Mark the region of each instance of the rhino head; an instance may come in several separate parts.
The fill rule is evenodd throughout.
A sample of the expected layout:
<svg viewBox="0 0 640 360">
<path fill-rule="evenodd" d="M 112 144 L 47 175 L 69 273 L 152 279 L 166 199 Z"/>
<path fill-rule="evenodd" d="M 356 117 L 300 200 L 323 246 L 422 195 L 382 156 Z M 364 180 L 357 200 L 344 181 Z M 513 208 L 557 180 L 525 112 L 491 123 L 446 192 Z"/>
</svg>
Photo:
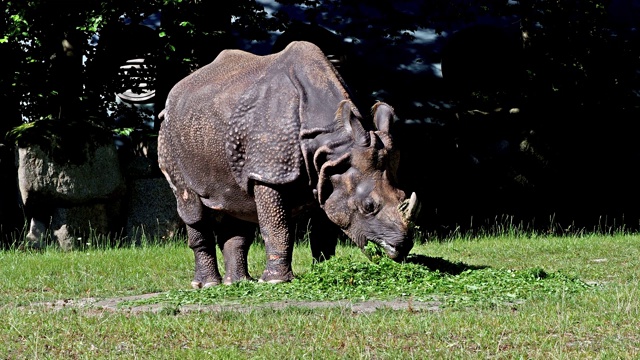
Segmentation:
<svg viewBox="0 0 640 360">
<path fill-rule="evenodd" d="M 348 101 L 342 101 L 336 117 L 350 137 L 349 141 L 344 143 L 337 142 L 324 147 L 317 152 L 314 161 L 319 170 L 318 181 L 318 197 L 321 206 L 330 220 L 336 224 L 363 250 L 369 240 L 383 248 L 388 256 L 397 261 L 403 260 L 413 246 L 413 223 L 420 207 L 414 192 L 408 199 L 403 191 L 396 187 L 396 177 L 399 160 L 399 154 L 393 143 L 389 130 L 395 116 L 393 110 L 389 105 L 379 102 L 372 109 L 373 117 L 377 130 L 367 132 L 361 124 L 361 118 L 356 108 Z"/>
</svg>

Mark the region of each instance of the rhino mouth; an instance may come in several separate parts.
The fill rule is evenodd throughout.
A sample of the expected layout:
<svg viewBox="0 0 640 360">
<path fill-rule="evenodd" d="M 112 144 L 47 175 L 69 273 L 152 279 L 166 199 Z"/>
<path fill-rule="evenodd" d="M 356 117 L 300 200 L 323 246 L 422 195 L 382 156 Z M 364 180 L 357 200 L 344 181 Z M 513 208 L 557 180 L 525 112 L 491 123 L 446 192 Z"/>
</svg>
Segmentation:
<svg viewBox="0 0 640 360">
<path fill-rule="evenodd" d="M 381 234 L 368 234 L 358 233 L 352 237 L 349 232 L 345 231 L 361 250 L 371 259 L 369 255 L 370 249 L 377 249 L 373 252 L 380 256 L 384 254 L 389 258 L 400 263 L 407 257 L 414 244 L 412 227 L 407 227 L 406 232 L 398 233 L 393 233 L 385 232 Z"/>
<path fill-rule="evenodd" d="M 366 242 L 364 246 L 360 248 L 366 256 L 371 260 L 376 256 L 380 256 L 384 253 L 388 257 L 394 261 L 401 262 L 405 259 L 409 252 L 413 244 L 406 244 L 406 246 L 394 246 L 383 240 L 375 239 Z"/>
<path fill-rule="evenodd" d="M 378 245 L 383 248 L 386 253 L 388 257 L 396 261 L 400 262 L 404 260 L 408 254 L 413 244 L 412 242 L 401 247 L 393 246 L 385 242 L 382 242 Z"/>
<path fill-rule="evenodd" d="M 400 253 L 396 248 L 384 242 L 380 242 L 378 245 L 383 248 L 389 258 L 394 259 L 398 258 Z"/>
</svg>

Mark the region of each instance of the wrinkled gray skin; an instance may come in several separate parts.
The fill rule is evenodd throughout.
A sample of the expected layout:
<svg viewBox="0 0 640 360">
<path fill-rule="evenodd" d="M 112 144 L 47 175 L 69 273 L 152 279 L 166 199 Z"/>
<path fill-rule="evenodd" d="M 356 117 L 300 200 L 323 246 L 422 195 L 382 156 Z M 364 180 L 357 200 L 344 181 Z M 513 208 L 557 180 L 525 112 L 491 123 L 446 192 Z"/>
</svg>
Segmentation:
<svg viewBox="0 0 640 360">
<path fill-rule="evenodd" d="M 158 141 L 160 166 L 176 196 L 178 213 L 186 224 L 189 244 L 195 255 L 195 276 L 191 286 L 197 288 L 251 279 L 247 269 L 247 254 L 258 223 L 266 248 L 266 268 L 259 281 L 275 283 L 292 280 L 293 217 L 302 212 L 315 214 L 317 233 L 321 234 L 329 220 L 340 228 L 362 249 L 368 240 L 380 244 L 391 258 L 402 259 L 414 245 L 410 234 L 411 218 L 416 209 L 393 184 L 398 161 L 388 130 L 394 118 L 393 108 L 381 102 L 374 106 L 374 121 L 378 130 L 366 131 L 339 75 L 317 46 L 307 42 L 294 42 L 281 52 L 266 56 L 258 56 L 237 50 L 225 50 L 210 64 L 199 69 L 176 84 L 168 95 Z M 313 257 L 318 261 L 333 256 L 336 243 L 335 236 L 320 240 L 316 234 L 311 241 Z M 216 261 L 216 243 L 223 251 L 226 277 L 221 278 Z"/>
</svg>

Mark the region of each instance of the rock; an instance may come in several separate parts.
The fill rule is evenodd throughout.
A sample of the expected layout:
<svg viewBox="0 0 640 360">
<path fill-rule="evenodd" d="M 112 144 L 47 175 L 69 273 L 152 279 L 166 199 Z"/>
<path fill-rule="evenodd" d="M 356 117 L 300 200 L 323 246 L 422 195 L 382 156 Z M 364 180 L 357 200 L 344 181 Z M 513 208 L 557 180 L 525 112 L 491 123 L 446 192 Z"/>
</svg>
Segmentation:
<svg viewBox="0 0 640 360">
<path fill-rule="evenodd" d="M 79 165 L 70 163 L 66 164 L 57 163 L 52 159 L 35 144 L 29 147 L 18 149 L 18 179 L 21 197 L 25 206 L 30 206 L 31 199 L 39 199 L 68 204 L 79 204 L 99 200 L 106 201 L 122 195 L 125 189 L 125 182 L 120 170 L 118 157 L 114 145 L 106 145 L 98 147 L 93 154 L 89 154 L 88 159 L 85 163 Z"/>
<path fill-rule="evenodd" d="M 64 249 L 69 250 L 89 241 L 94 237 L 103 235 L 117 237 L 124 236 L 138 242 L 143 236 L 162 239 L 174 236 L 182 229 L 183 224 L 177 213 L 175 197 L 159 169 L 157 161 L 157 138 L 152 136 L 139 136 L 117 149 L 114 140 L 99 134 L 92 138 L 86 138 L 86 145 L 68 136 L 69 130 L 65 134 L 67 148 L 51 148 L 50 139 L 57 128 L 52 124 L 47 124 L 46 130 L 31 136 L 28 144 L 19 144 L 17 154 L 19 194 L 24 204 L 25 211 L 30 223 L 25 245 L 36 248 L 43 246 L 48 239 L 56 242 Z"/>
<path fill-rule="evenodd" d="M 129 184 L 130 189 L 128 198 L 129 202 L 127 214 L 127 222 L 126 231 L 127 235 L 133 239 L 138 240 L 143 236 L 149 237 L 168 238 L 177 234 L 182 228 L 182 222 L 177 213 L 176 202 L 174 195 L 167 182 L 164 178 L 144 178 L 131 180 Z"/>
<path fill-rule="evenodd" d="M 95 241 L 95 236 L 104 235 L 108 235 L 120 226 L 118 221 L 116 221 L 119 205 L 118 202 L 110 204 L 102 203 L 79 205 L 67 208 L 56 208 L 53 213 L 50 227 L 53 239 L 65 250 L 70 250 L 90 241 Z"/>
<path fill-rule="evenodd" d="M 121 156 L 121 162 L 127 183 L 128 192 L 126 197 L 128 202 L 126 213 L 127 221 L 125 233 L 131 240 L 140 241 L 142 237 L 165 239 L 176 235 L 182 228 L 183 224 L 177 213 L 175 197 L 158 166 L 157 136 L 145 136 L 145 134 L 133 134 L 129 141 L 122 141 L 122 145 L 119 149 Z"/>
<path fill-rule="evenodd" d="M 62 163 L 53 159 L 37 145 L 18 148 L 18 184 L 25 211 L 30 220 L 30 226 L 26 245 L 34 247 L 42 246 L 46 236 L 51 236 L 64 250 L 72 249 L 77 245 L 78 239 L 86 238 L 91 235 L 118 233 L 122 228 L 120 209 L 121 197 L 125 194 L 126 186 L 120 167 L 114 144 L 96 146 L 93 151 L 87 150 L 86 161 L 82 163 L 66 162 Z"/>
<path fill-rule="evenodd" d="M 31 248 L 40 248 L 44 246 L 44 237 L 47 230 L 47 226 L 41 221 L 35 218 L 30 219 L 29 231 L 26 237 L 26 245 Z"/>
</svg>

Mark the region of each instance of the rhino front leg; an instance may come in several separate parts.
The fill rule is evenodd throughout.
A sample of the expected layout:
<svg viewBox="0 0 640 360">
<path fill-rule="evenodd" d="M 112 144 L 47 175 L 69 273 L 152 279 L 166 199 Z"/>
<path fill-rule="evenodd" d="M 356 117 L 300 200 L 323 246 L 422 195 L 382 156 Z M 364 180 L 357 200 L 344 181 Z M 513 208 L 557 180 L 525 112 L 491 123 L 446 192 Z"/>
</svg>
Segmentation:
<svg viewBox="0 0 640 360">
<path fill-rule="evenodd" d="M 225 274 L 223 283 L 228 285 L 238 281 L 247 280 L 253 280 L 249 274 L 248 269 L 248 254 L 252 241 L 255 236 L 255 225 L 247 222 L 235 219 L 227 219 L 224 226 L 216 230 L 218 244 L 223 253 L 225 265 Z"/>
<path fill-rule="evenodd" d="M 249 275 L 248 270 L 247 258 L 250 245 L 252 241 L 249 237 L 241 236 L 235 236 L 225 241 L 222 248 L 225 264 L 225 274 L 223 282 L 227 285 L 243 280 L 253 280 L 253 278 Z"/>
<path fill-rule="evenodd" d="M 314 262 L 320 262 L 329 259 L 334 256 L 339 236 L 341 231 L 335 224 L 330 221 L 324 212 L 320 209 L 313 211 L 310 222 L 309 241 Z"/>
<path fill-rule="evenodd" d="M 218 269 L 216 255 L 216 243 L 214 234 L 210 227 L 199 223 L 194 225 L 186 225 L 188 238 L 188 245 L 193 250 L 195 258 L 195 274 L 194 279 L 191 284 L 194 289 L 217 285 L 222 282 L 221 276 Z"/>
<path fill-rule="evenodd" d="M 294 277 L 291 266 L 293 247 L 292 235 L 290 223 L 290 211 L 288 208 L 281 192 L 267 184 L 257 183 L 254 187 L 254 192 L 261 233 L 265 243 L 266 255 L 266 267 L 263 274 L 259 280 L 260 282 L 277 283 L 291 281 Z"/>
</svg>

